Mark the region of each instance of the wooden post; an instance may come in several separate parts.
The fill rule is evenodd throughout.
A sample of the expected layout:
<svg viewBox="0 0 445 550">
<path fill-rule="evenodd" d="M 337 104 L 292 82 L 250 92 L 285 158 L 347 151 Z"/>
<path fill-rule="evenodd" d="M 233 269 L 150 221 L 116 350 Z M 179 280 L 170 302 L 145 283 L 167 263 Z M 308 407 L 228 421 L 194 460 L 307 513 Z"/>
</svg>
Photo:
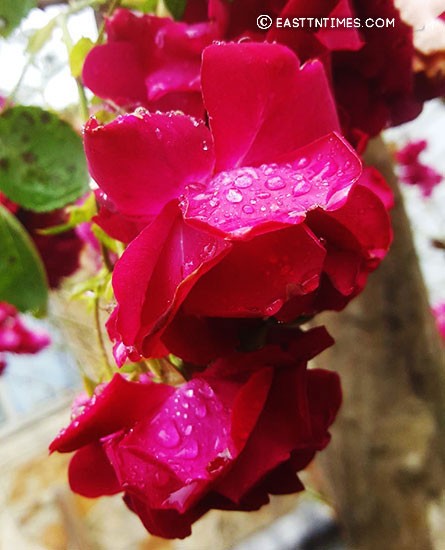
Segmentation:
<svg viewBox="0 0 445 550">
<path fill-rule="evenodd" d="M 341 375 L 344 393 L 343 408 L 332 431 L 333 439 L 320 458 L 331 496 L 353 550 L 445 550 L 445 370 L 444 351 L 430 309 L 413 242 L 409 221 L 406 215 L 389 154 L 382 139 L 372 141 L 366 155 L 367 163 L 376 166 L 385 177 L 395 193 L 396 204 L 392 214 L 394 241 L 389 254 L 377 271 L 370 276 L 367 289 L 341 313 L 325 314 L 316 320 L 325 324 L 336 340 L 336 345 L 322 355 L 317 365 L 337 370 Z"/>
</svg>

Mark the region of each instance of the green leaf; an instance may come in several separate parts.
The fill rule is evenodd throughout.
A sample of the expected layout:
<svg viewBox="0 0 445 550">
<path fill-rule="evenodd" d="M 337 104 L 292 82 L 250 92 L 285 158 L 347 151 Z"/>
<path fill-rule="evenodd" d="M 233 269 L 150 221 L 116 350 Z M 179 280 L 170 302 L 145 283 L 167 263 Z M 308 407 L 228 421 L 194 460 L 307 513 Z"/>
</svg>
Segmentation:
<svg viewBox="0 0 445 550">
<path fill-rule="evenodd" d="M 88 190 L 88 175 L 82 141 L 80 137 L 69 124 L 54 114 L 37 107 L 18 106 L 5 110 L 0 117 L 0 190 L 10 199 L 24 208 L 38 212 L 48 212 L 62 207 L 74 201 Z"/>
<path fill-rule="evenodd" d="M 45 270 L 33 243 L 21 224 L 6 208 L 0 206 L 0 301 L 6 301 L 14 305 L 21 311 L 30 311 L 41 312 L 45 310 L 48 297 L 48 293 Z"/>
<path fill-rule="evenodd" d="M 0 0 L 0 36 L 6 37 L 11 33 L 14 28 L 18 26 L 22 18 L 26 16 L 32 7 L 33 8 L 36 4 L 36 0 Z"/>
<path fill-rule="evenodd" d="M 132 9 L 140 11 L 144 13 L 154 13 L 158 2 L 157 0 L 123 0 L 121 3 L 122 7 L 124 7 L 128 9 Z"/>
<path fill-rule="evenodd" d="M 94 47 L 94 43 L 89 38 L 83 37 L 72 47 L 69 56 L 69 60 L 71 71 L 72 76 L 76 78 L 80 77 L 82 72 L 83 65 L 86 57 L 90 50 Z"/>
<path fill-rule="evenodd" d="M 164 2 L 167 8 L 175 20 L 180 20 L 183 16 L 187 4 L 187 0 L 164 0 Z"/>
<path fill-rule="evenodd" d="M 30 36 L 26 50 L 28 53 L 33 54 L 37 53 L 45 44 L 51 37 L 56 24 L 57 19 L 53 18 L 43 27 L 39 29 Z"/>
</svg>

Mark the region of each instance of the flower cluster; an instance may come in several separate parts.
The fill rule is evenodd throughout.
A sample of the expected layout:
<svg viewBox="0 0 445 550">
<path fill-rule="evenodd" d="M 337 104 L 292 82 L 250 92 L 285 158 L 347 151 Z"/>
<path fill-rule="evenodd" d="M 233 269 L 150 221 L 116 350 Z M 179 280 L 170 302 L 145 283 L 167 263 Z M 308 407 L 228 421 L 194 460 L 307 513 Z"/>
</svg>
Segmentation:
<svg viewBox="0 0 445 550">
<path fill-rule="evenodd" d="M 317 369 L 306 370 L 306 361 L 333 342 L 323 328 L 305 333 L 296 333 L 266 345 L 261 351 L 243 354 L 235 353 L 217 361 L 208 369 L 177 388 L 152 381 L 149 376 L 132 383 L 118 373 L 105 387 L 100 387 L 92 398 L 86 399 L 73 410 L 73 422 L 51 443 L 51 451 L 67 452 L 76 451 L 69 468 L 70 485 L 74 491 L 90 498 L 124 491 L 124 499 L 130 509 L 137 513 L 148 530 L 156 535 L 168 538 L 189 536 L 191 523 L 211 508 L 219 509 L 254 510 L 268 502 L 270 494 L 284 494 L 302 490 L 302 485 L 296 474 L 310 462 L 316 451 L 323 449 L 329 441 L 328 429 L 340 405 L 341 395 L 338 377 L 335 373 Z"/>
<path fill-rule="evenodd" d="M 5 353 L 26 354 L 34 354 L 49 345 L 50 339 L 48 335 L 41 331 L 38 332 L 29 330 L 22 322 L 15 307 L 5 302 L 0 302 L 0 374 L 4 372 L 6 365 Z"/>
<path fill-rule="evenodd" d="M 52 442 L 51 451 L 75 452 L 68 472 L 72 490 L 89 497 L 123 492 L 125 501 L 151 533 L 168 538 L 190 535 L 191 524 L 209 509 L 254 510 L 267 502 L 270 495 L 302 490 L 297 474 L 329 440 L 328 430 L 341 403 L 339 379 L 333 372 L 306 369 L 307 363 L 333 342 L 323 327 L 304 332 L 297 327 L 323 310 L 340 310 L 364 288 L 368 276 L 386 256 L 392 236 L 388 212 L 392 205 L 392 194 L 382 177 L 373 167 L 364 167 L 356 150 L 342 137 L 342 127 L 372 135 L 391 119 L 388 96 L 395 105 L 399 84 L 406 98 L 405 81 L 390 71 L 374 39 L 365 39 L 354 30 L 280 35 L 258 33 L 252 22 L 257 9 L 278 14 L 353 14 L 349 1 L 314 2 L 262 2 L 190 1 L 182 23 L 119 10 L 107 21 L 108 43 L 94 47 L 86 59 L 82 79 L 96 94 L 131 111 L 104 125 L 92 117 L 84 127 L 84 143 L 90 173 L 97 184 L 96 195 L 100 210 L 94 221 L 110 236 L 128 245 L 113 267 L 112 283 L 116 305 L 107 323 L 117 365 L 126 368 L 75 405 L 72 423 Z M 171 386 L 145 373 L 144 363 L 165 358 L 179 362 L 183 382 Z M 360 107 L 345 99 L 338 104 L 339 84 L 354 83 Z M 370 104 L 385 103 L 385 115 L 376 119 Z M 363 107 L 368 85 L 377 95 Z M 371 118 L 356 123 L 366 113 Z M 237 42 L 213 42 L 215 38 Z"/>
</svg>

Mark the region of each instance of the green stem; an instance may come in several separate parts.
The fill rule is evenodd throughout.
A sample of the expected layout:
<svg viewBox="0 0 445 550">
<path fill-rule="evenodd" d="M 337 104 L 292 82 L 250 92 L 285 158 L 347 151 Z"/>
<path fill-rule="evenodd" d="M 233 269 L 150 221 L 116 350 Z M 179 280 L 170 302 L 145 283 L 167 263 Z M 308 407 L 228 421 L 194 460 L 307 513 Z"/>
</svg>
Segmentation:
<svg viewBox="0 0 445 550">
<path fill-rule="evenodd" d="M 99 301 L 99 297 L 96 296 L 94 302 L 94 318 L 97 337 L 98 342 L 103 362 L 104 370 L 107 377 L 112 378 L 114 374 L 114 371 L 108 360 L 108 356 L 105 347 L 101 326 L 100 317 Z"/>
<path fill-rule="evenodd" d="M 85 92 L 85 90 L 79 78 L 75 78 L 76 83 L 78 92 L 79 102 L 79 108 L 81 119 L 83 123 L 87 121 L 89 117 L 88 101 Z M 60 16 L 60 23 L 62 31 L 63 42 L 64 42 L 66 47 L 68 56 L 69 56 L 73 46 L 72 38 L 70 36 L 67 24 L 67 16 L 68 12 L 66 12 Z"/>
<path fill-rule="evenodd" d="M 96 41 L 96 44 L 101 44 L 104 40 L 105 29 L 106 19 L 107 18 L 111 16 L 116 8 L 120 5 L 121 1 L 122 0 L 112 0 L 112 1 L 107 11 L 98 31 L 98 37 Z"/>
</svg>

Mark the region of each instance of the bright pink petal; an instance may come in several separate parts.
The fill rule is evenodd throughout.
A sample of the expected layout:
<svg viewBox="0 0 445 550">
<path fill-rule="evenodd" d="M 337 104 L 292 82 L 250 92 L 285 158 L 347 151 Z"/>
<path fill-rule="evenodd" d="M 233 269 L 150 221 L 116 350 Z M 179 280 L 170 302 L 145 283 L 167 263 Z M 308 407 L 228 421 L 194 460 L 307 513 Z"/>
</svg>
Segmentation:
<svg viewBox="0 0 445 550">
<path fill-rule="evenodd" d="M 143 487 L 144 500 L 152 509 L 174 509 L 183 514 L 193 506 L 221 469 L 221 463 L 227 464 L 235 451 L 230 434 L 230 413 L 209 385 L 203 379 L 194 379 L 178 389 L 165 402 L 157 415 L 137 423 L 131 432 L 118 442 L 111 441 L 107 449 L 107 453 L 116 471 L 119 481 L 126 491 L 138 495 Z M 215 470 L 212 466 L 218 459 L 219 468 Z"/>
<path fill-rule="evenodd" d="M 300 225 L 261 235 L 249 241 L 235 243 L 231 252 L 206 274 L 199 281 L 193 288 L 184 304 L 184 312 L 195 315 L 223 317 L 251 317 L 270 316 L 277 312 L 286 300 L 292 295 L 309 293 L 317 287 L 325 254 L 325 250 L 302 223 Z"/>
<path fill-rule="evenodd" d="M 121 492 L 121 488 L 114 471 L 100 443 L 94 442 L 78 450 L 71 459 L 69 465 L 68 474 L 70 487 L 72 491 L 88 498 L 95 498 L 106 495 L 112 495 Z"/>
<path fill-rule="evenodd" d="M 204 103 L 209 115 L 210 125 L 214 136 L 218 171 L 231 169 L 240 166 L 255 166 L 262 163 L 274 162 L 281 155 L 295 150 L 333 131 L 339 131 L 339 126 L 335 106 L 323 68 L 319 62 L 313 61 L 300 68 L 298 60 L 290 50 L 277 44 L 254 43 L 212 45 L 204 51 L 201 77 Z"/>
<path fill-rule="evenodd" d="M 80 413 L 76 416 L 68 427 L 60 432 L 50 445 L 50 451 L 70 452 L 110 434 L 130 426 L 140 419 L 151 415 L 155 409 L 165 401 L 175 390 L 171 387 L 164 384 L 129 382 L 119 374 L 115 374 L 112 380 L 103 389 L 93 396 Z"/>
<path fill-rule="evenodd" d="M 133 114 L 120 117 L 102 127 L 92 118 L 85 127 L 84 141 L 90 173 L 100 187 L 110 198 L 118 210 L 124 214 L 147 217 L 157 215 L 169 201 L 178 197 L 184 190 L 187 184 L 205 180 L 212 170 L 214 161 L 213 147 L 208 129 L 202 124 L 189 117 L 177 113 L 161 114 L 151 114 L 141 109 Z"/>
<path fill-rule="evenodd" d="M 307 212 L 318 207 L 328 210 L 334 210 L 344 204 L 352 186 L 361 174 L 361 163 L 359 158 L 350 147 L 336 134 L 322 138 L 286 156 L 280 164 L 264 164 L 259 167 L 244 167 L 218 173 L 209 183 L 204 191 L 189 188 L 182 206 L 185 211 L 185 216 L 191 223 L 205 227 L 209 225 L 225 236 L 244 240 L 273 229 L 277 227 L 299 223 L 305 218 Z"/>
</svg>

